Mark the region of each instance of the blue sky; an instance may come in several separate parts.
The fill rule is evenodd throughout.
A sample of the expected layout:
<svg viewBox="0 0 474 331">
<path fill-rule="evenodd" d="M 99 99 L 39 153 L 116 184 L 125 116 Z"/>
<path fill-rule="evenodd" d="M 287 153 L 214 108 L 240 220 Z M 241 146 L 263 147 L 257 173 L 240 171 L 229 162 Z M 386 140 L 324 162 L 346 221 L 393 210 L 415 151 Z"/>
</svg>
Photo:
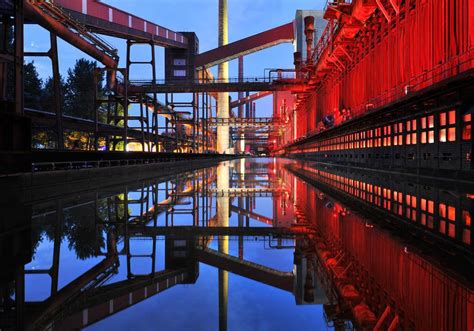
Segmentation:
<svg viewBox="0 0 474 331">
<path fill-rule="evenodd" d="M 106 3 L 176 31 L 192 31 L 196 33 L 200 41 L 200 52 L 217 47 L 217 0 L 105 0 Z M 229 42 L 237 40 L 289 22 L 293 20 L 297 9 L 322 9 L 326 1 L 322 0 L 228 0 L 229 14 Z M 293 66 L 293 44 L 283 44 L 245 57 L 245 76 L 252 77 L 260 77 L 264 75 L 264 68 L 289 68 Z M 49 47 L 49 36 L 42 28 L 32 25 L 25 28 L 25 51 L 46 51 Z M 61 40 L 59 44 L 60 60 L 60 70 L 63 76 L 78 58 L 87 56 Z M 34 60 L 41 77 L 45 78 L 51 75 L 51 66 L 48 59 L 34 58 L 26 58 L 27 61 Z M 121 58 L 120 66 L 125 66 L 124 62 L 126 54 L 125 41 L 119 39 L 107 37 L 105 39 L 119 50 Z M 271 96 L 257 103 L 257 116 L 265 116 L 271 106 Z M 143 66 L 132 73 L 131 79 L 146 79 L 150 77 L 148 67 Z M 162 77 L 164 69 L 164 53 L 162 48 L 157 47 L 158 77 Z M 230 62 L 229 71 L 229 77 L 237 77 L 237 60 Z M 148 54 L 145 50 L 137 48 L 136 52 L 132 54 L 136 58 L 147 58 Z"/>
</svg>

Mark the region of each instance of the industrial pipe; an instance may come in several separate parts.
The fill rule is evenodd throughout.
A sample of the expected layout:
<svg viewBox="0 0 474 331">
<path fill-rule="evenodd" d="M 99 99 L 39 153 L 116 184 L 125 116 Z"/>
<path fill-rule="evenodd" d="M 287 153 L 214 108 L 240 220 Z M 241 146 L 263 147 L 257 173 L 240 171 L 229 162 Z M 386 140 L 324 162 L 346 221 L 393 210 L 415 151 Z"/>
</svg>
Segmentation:
<svg viewBox="0 0 474 331">
<path fill-rule="evenodd" d="M 296 73 L 296 77 L 297 79 L 301 78 L 302 59 L 301 53 L 302 52 L 294 52 L 293 56 L 294 58 L 294 64 Z"/>
</svg>

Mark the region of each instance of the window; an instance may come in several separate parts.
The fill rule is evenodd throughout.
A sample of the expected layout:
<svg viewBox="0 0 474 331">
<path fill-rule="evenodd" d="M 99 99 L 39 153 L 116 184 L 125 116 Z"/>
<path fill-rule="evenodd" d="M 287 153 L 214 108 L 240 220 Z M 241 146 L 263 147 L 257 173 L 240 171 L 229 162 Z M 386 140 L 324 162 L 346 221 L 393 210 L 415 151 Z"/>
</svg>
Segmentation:
<svg viewBox="0 0 474 331">
<path fill-rule="evenodd" d="M 462 140 L 466 141 L 471 140 L 472 134 L 472 129 L 471 122 L 472 115 L 470 114 L 465 114 L 463 117 L 462 136 Z"/>
<path fill-rule="evenodd" d="M 393 143 L 395 146 L 399 145 L 403 145 L 403 123 L 400 122 L 400 123 L 393 124 L 393 133 L 394 131 Z"/>
<path fill-rule="evenodd" d="M 383 188 L 383 208 L 390 210 L 391 210 L 391 190 L 386 188 Z"/>
<path fill-rule="evenodd" d="M 383 146 L 391 146 L 391 127 L 389 124 L 388 126 L 384 126 L 383 131 Z"/>
<path fill-rule="evenodd" d="M 444 233 L 442 234 L 447 234 L 449 237 L 454 238 L 456 233 L 455 223 L 456 217 L 456 210 L 454 206 L 447 205 L 443 203 L 440 203 L 439 206 L 439 232 Z"/>
<path fill-rule="evenodd" d="M 440 142 L 452 142 L 456 141 L 456 126 L 455 128 L 456 120 L 456 110 L 452 110 L 448 112 L 441 112 L 439 115 L 440 120 L 439 139 Z"/>
<path fill-rule="evenodd" d="M 403 208 L 402 204 L 403 200 L 403 194 L 400 192 L 394 191 L 393 194 L 393 200 L 392 211 L 394 214 L 403 215 Z"/>
<path fill-rule="evenodd" d="M 174 70 L 173 73 L 174 77 L 186 77 L 186 70 Z"/>
<path fill-rule="evenodd" d="M 434 201 L 421 198 L 420 201 L 420 221 L 422 225 L 426 226 L 431 229 L 433 229 L 434 211 Z"/>
<path fill-rule="evenodd" d="M 464 243 L 470 245 L 471 241 L 471 215 L 469 211 L 463 210 L 462 214 L 463 226 L 463 236 L 462 234 L 463 239 L 462 239 Z"/>
<path fill-rule="evenodd" d="M 416 144 L 417 142 L 417 137 L 416 132 L 417 124 L 416 119 L 411 120 L 407 121 L 406 122 L 406 143 L 407 145 Z"/>
<path fill-rule="evenodd" d="M 416 196 L 412 196 L 408 194 L 405 196 L 406 214 L 406 218 L 411 219 L 409 220 L 415 221 L 417 220 L 416 213 L 417 204 L 417 200 Z"/>
<path fill-rule="evenodd" d="M 429 115 L 431 116 L 423 117 L 420 120 L 421 124 L 421 128 L 420 139 L 421 144 L 434 143 L 434 130 L 431 128 L 434 128 L 434 115 Z"/>
<path fill-rule="evenodd" d="M 178 66 L 185 66 L 186 64 L 186 59 L 175 58 L 174 60 L 173 58 L 173 65 Z"/>
<path fill-rule="evenodd" d="M 381 130 L 383 129 L 379 128 L 376 128 L 375 131 L 375 140 L 374 138 L 375 147 L 380 147 L 382 146 L 381 141 L 382 143 L 381 134 Z"/>
<path fill-rule="evenodd" d="M 367 147 L 369 148 L 373 147 L 373 139 L 372 141 L 373 134 L 373 130 L 367 130 Z"/>
</svg>

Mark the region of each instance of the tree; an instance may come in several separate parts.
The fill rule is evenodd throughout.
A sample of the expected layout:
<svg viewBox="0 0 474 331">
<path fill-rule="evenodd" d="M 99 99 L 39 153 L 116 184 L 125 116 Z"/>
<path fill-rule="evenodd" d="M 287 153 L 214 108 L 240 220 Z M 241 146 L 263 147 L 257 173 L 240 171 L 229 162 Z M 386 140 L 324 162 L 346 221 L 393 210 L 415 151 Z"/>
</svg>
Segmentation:
<svg viewBox="0 0 474 331">
<path fill-rule="evenodd" d="M 52 112 L 54 111 L 54 99 L 53 78 L 49 76 L 44 83 L 43 87 L 42 100 L 44 104 L 44 110 Z M 61 75 L 59 78 L 60 88 L 59 86 L 60 100 L 60 107 L 63 111 L 64 108 L 65 92 L 66 85 L 64 80 Z"/>
<path fill-rule="evenodd" d="M 64 220 L 65 234 L 68 241 L 68 246 L 70 250 L 75 250 L 77 258 L 83 260 L 97 256 L 98 250 L 105 248 L 105 242 L 102 231 L 102 226 L 97 225 L 96 222 L 95 206 L 89 205 L 67 209 L 63 211 L 64 215 Z"/>
<path fill-rule="evenodd" d="M 39 77 L 39 76 L 33 61 L 24 65 L 24 99 L 25 107 L 34 109 L 39 110 L 43 110 L 43 105 L 41 100 L 43 92 L 43 81 Z"/>
<path fill-rule="evenodd" d="M 97 63 L 95 61 L 91 61 L 84 59 L 80 59 L 76 61 L 74 68 L 68 70 L 68 75 L 66 85 L 64 107 L 65 105 L 64 112 L 69 115 L 87 119 L 94 119 L 95 99 L 95 88 L 97 88 L 98 92 L 102 94 L 102 85 L 103 77 L 99 76 L 97 80 L 97 86 L 94 88 L 94 72 L 97 67 Z"/>
</svg>

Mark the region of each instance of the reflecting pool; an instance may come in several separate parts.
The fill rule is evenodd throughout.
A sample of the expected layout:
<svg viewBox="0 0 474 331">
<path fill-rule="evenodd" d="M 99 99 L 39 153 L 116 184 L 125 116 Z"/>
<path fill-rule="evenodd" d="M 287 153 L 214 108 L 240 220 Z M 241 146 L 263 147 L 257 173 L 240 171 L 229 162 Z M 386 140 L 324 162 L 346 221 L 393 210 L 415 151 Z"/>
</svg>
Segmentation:
<svg viewBox="0 0 474 331">
<path fill-rule="evenodd" d="M 1 204 L 0 256 L 3 266 L 0 273 L 1 304 L 0 330 L 64 330 L 332 330 L 371 329 L 390 330 L 472 330 L 474 326 L 474 278 L 472 217 L 474 208 L 474 188 L 468 184 L 453 183 L 415 177 L 402 177 L 382 172 L 366 171 L 293 160 L 245 158 L 221 163 L 216 166 L 164 177 L 160 176 L 73 194 L 58 194 L 32 199 L 19 199 L 18 204 Z"/>
</svg>

